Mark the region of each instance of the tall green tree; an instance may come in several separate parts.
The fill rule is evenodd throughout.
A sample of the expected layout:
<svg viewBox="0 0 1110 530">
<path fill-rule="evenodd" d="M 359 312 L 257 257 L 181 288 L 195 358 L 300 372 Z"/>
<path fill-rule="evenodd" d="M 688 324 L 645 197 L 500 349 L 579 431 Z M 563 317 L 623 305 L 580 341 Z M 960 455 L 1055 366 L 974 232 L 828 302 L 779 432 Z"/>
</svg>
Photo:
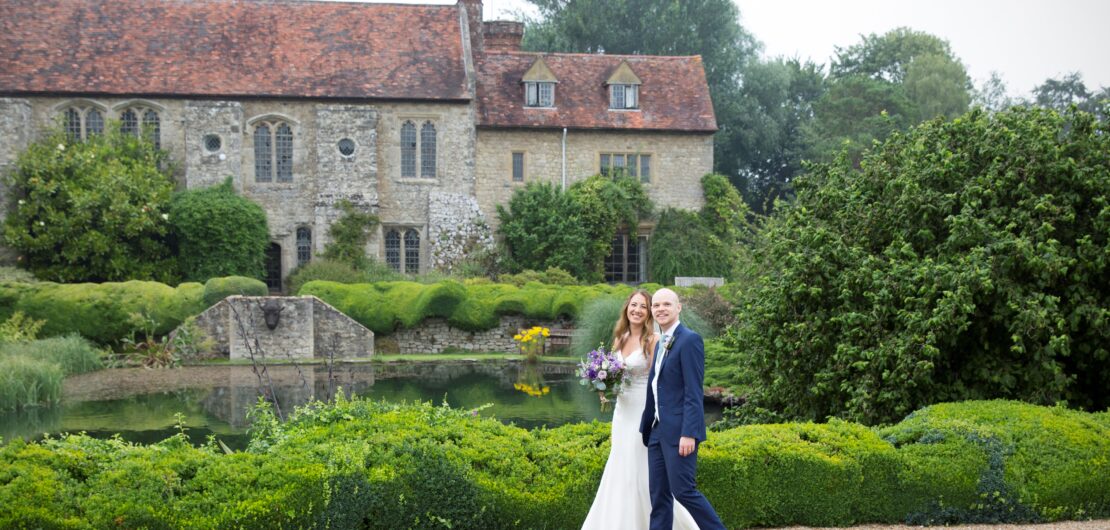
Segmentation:
<svg viewBox="0 0 1110 530">
<path fill-rule="evenodd" d="M 1072 104 L 1083 105 L 1093 96 L 1086 86 L 1079 72 L 1072 72 L 1058 79 L 1050 78 L 1033 89 L 1034 103 L 1038 106 L 1050 108 L 1063 112 Z"/>
<path fill-rule="evenodd" d="M 1016 103 L 1015 99 L 1009 96 L 1006 84 L 998 72 L 992 71 L 989 78 L 974 90 L 972 96 L 972 104 L 991 112 L 995 112 L 1004 110 L 1012 106 Z"/>
<path fill-rule="evenodd" d="M 780 58 L 753 63 L 746 70 L 736 103 L 738 107 L 736 128 L 722 133 L 721 142 L 729 143 L 729 149 L 717 152 L 718 165 L 742 193 L 745 201 L 752 211 L 761 214 L 769 213 L 774 200 L 791 194 L 791 182 L 802 170 L 802 162 L 810 147 L 803 132 L 813 121 L 813 105 L 825 92 L 825 81 L 821 66 L 811 62 Z M 722 160 L 731 155 L 734 159 Z"/>
</svg>

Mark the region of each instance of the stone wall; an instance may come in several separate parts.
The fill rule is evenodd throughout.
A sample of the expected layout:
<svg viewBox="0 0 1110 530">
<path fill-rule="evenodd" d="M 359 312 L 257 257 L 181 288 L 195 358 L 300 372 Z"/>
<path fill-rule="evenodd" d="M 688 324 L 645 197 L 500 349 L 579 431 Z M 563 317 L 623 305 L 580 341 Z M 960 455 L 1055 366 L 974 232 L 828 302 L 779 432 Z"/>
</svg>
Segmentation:
<svg viewBox="0 0 1110 530">
<path fill-rule="evenodd" d="M 534 321 L 521 316 L 511 315 L 502 317 L 499 326 L 490 330 L 474 332 L 453 328 L 443 318 L 428 318 L 415 327 L 398 331 L 388 336 L 379 338 L 378 351 L 387 351 L 391 353 L 414 354 L 441 353 L 448 349 L 478 352 L 518 352 L 518 346 L 512 337 L 521 330 L 537 325 L 550 328 L 569 329 L 574 324 L 570 321 Z"/>
<path fill-rule="evenodd" d="M 429 235 L 428 240 L 431 256 L 429 265 L 435 269 L 449 272 L 462 260 L 471 254 L 493 246 L 494 242 L 491 230 L 474 197 L 456 193 L 431 192 L 429 196 L 428 215 Z"/>
<path fill-rule="evenodd" d="M 251 348 L 258 359 L 260 349 L 268 359 L 353 358 L 368 358 L 374 354 L 374 333 L 314 296 L 286 297 L 259 297 L 231 296 L 214 305 L 196 317 L 195 326 L 215 342 L 216 353 L 228 356 L 231 360 L 251 359 Z M 267 325 L 263 308 L 268 301 L 276 301 L 281 307 L 278 323 L 272 331 Z"/>
<path fill-rule="evenodd" d="M 628 133 L 616 132 L 567 131 L 567 186 L 600 172 L 600 154 L 604 152 L 650 154 L 653 163 L 651 181 L 644 187 L 658 208 L 672 207 L 697 210 L 705 203 L 699 179 L 713 168 L 713 135 L 700 134 Z M 496 204 L 507 204 L 515 189 L 531 182 L 550 182 L 560 186 L 562 179 L 562 130 L 536 131 L 479 129 L 476 156 L 476 197 L 491 226 L 496 229 Z M 512 152 L 524 152 L 524 182 L 512 182 Z"/>
<path fill-rule="evenodd" d="M 33 134 L 32 125 L 32 108 L 30 102 L 24 99 L 0 98 L 0 131 L 3 135 L 3 141 L 0 141 L 0 222 L 4 219 L 12 205 L 13 199 L 10 194 L 6 177 L 13 168 L 18 156 L 29 144 Z M 0 238 L 0 265 L 14 264 L 16 259 L 16 253 L 2 243 L 4 238 Z"/>
</svg>

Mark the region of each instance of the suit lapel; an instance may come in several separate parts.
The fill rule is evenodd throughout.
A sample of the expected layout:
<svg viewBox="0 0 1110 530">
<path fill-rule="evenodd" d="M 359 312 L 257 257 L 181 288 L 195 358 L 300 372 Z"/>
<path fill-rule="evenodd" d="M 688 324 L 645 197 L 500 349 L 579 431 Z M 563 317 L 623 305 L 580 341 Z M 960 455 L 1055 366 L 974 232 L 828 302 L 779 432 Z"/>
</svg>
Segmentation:
<svg viewBox="0 0 1110 530">
<path fill-rule="evenodd" d="M 677 340 L 678 337 L 683 331 L 684 326 L 680 323 L 675 329 L 674 334 L 671 338 L 672 346 L 671 351 L 666 352 L 662 360 L 662 364 L 659 369 L 660 376 L 663 369 L 672 355 L 674 349 L 673 345 Z"/>
</svg>

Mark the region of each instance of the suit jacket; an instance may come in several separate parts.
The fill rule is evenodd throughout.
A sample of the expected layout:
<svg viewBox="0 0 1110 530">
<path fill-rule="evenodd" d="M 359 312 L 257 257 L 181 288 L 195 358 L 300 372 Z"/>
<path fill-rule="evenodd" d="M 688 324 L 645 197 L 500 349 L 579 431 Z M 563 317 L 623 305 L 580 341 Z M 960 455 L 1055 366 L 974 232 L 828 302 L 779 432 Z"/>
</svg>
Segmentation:
<svg viewBox="0 0 1110 530">
<path fill-rule="evenodd" d="M 661 440 L 676 447 L 680 437 L 691 437 L 700 442 L 706 439 L 704 415 L 704 345 L 702 337 L 680 323 L 675 332 L 671 349 L 664 355 L 658 377 L 660 423 L 654 427 L 660 430 Z M 646 406 L 641 419 L 640 430 L 646 447 L 653 428 L 656 398 L 651 384 L 656 376 L 655 366 L 662 352 L 660 347 L 653 359 L 648 381 Z"/>
</svg>

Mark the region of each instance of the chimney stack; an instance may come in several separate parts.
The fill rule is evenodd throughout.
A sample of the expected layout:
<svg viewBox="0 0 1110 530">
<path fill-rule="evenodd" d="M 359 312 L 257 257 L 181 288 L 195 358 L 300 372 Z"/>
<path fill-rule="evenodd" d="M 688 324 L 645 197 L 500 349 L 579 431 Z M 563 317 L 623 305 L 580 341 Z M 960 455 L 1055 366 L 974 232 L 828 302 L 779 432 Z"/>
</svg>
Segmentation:
<svg viewBox="0 0 1110 530">
<path fill-rule="evenodd" d="M 524 25 L 522 22 L 510 21 L 492 21 L 483 23 L 483 38 L 485 49 L 489 51 L 520 51 L 521 47 L 524 29 Z"/>
<path fill-rule="evenodd" d="M 467 22 L 470 35 L 471 48 L 473 52 L 479 52 L 483 49 L 482 36 L 482 17 L 483 5 L 482 0 L 457 0 L 459 5 L 465 10 L 467 18 Z"/>
</svg>

